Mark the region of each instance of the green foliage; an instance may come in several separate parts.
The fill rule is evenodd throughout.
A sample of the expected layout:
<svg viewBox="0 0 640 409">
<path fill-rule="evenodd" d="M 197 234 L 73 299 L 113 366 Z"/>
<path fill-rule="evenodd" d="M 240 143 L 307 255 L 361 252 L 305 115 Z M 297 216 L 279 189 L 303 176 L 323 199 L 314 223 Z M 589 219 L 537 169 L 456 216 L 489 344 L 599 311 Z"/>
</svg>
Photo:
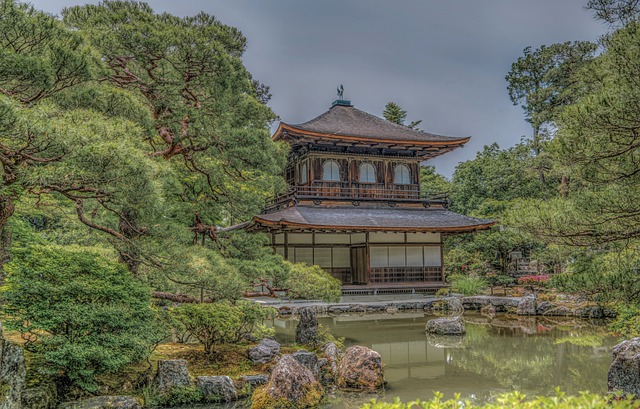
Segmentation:
<svg viewBox="0 0 640 409">
<path fill-rule="evenodd" d="M 617 316 L 614 322 L 610 324 L 610 330 L 615 333 L 621 335 L 627 339 L 640 336 L 640 308 L 636 305 L 626 305 L 622 303 L 619 303 L 616 308 L 617 312 Z"/>
<path fill-rule="evenodd" d="M 152 346 L 164 336 L 156 326 L 156 312 L 151 307 L 149 289 L 142 283 L 134 279 L 124 266 L 108 259 L 102 251 L 93 248 L 35 245 L 27 248 L 15 249 L 13 260 L 4 268 L 7 272 L 6 284 L 2 291 L 9 327 L 19 331 L 30 340 L 25 347 L 35 353 L 42 364 L 36 369 L 47 375 L 58 377 L 63 387 L 77 387 L 91 392 L 97 390 L 96 375 L 114 373 L 129 365 L 145 359 L 151 352 Z"/>
<path fill-rule="evenodd" d="M 454 275 L 449 278 L 450 284 L 453 291 L 463 294 L 465 296 L 470 296 L 482 294 L 483 290 L 487 288 L 489 284 L 485 278 L 475 275 Z"/>
<path fill-rule="evenodd" d="M 417 129 L 417 126 L 423 121 L 421 120 L 414 121 L 407 125 L 405 125 L 405 122 L 407 114 L 406 110 L 402 109 L 399 105 L 393 102 L 388 102 L 385 107 L 383 112 L 383 116 L 387 121 L 413 129 Z"/>
<path fill-rule="evenodd" d="M 584 409 L 631 409 L 637 407 L 637 401 L 632 397 L 621 398 L 616 396 L 605 396 L 584 392 L 576 396 L 568 396 L 558 390 L 555 396 L 548 397 L 540 396 L 528 399 L 525 395 L 518 392 L 505 393 L 498 396 L 493 403 L 479 404 L 462 400 L 457 396 L 451 400 L 442 400 L 442 393 L 436 392 L 434 398 L 428 401 L 415 401 L 407 403 L 402 403 L 397 399 L 392 403 L 379 402 L 373 401 L 362 406 L 361 409 L 424 409 L 457 408 L 462 406 L 467 409 Z"/>
<path fill-rule="evenodd" d="M 163 270 L 165 281 L 156 276 L 153 281 L 160 287 L 165 287 L 176 292 L 193 296 L 201 301 L 237 300 L 242 296 L 242 292 L 250 288 L 250 283 L 240 274 L 232 261 L 226 259 L 216 251 L 202 246 L 180 246 L 170 250 L 171 257 L 165 261 Z"/>
<path fill-rule="evenodd" d="M 273 142 L 269 136 L 268 124 L 276 117 L 267 106 L 268 88 L 253 79 L 242 64 L 242 56 L 246 47 L 246 39 L 236 28 L 225 25 L 206 13 L 185 17 L 155 13 L 148 4 L 130 1 L 105 1 L 97 5 L 74 6 L 63 10 L 63 20 L 71 29 L 80 31 L 98 51 L 105 62 L 107 75 L 115 86 L 147 105 L 152 124 L 145 140 L 152 156 L 166 159 L 178 178 L 178 197 L 185 202 L 182 211 L 191 213 L 196 210 L 207 225 L 233 223 L 237 220 L 243 221 L 260 210 L 265 200 L 285 185 L 281 175 L 285 163 L 286 147 Z"/>
<path fill-rule="evenodd" d="M 441 194 L 449 194 L 451 191 L 451 183 L 443 176 L 437 173 L 434 166 L 430 165 L 421 166 L 420 171 L 420 178 L 421 194 L 425 196 Z"/>
<path fill-rule="evenodd" d="M 261 330 L 258 326 L 268 319 L 272 319 L 275 315 L 275 309 L 258 305 L 250 302 L 239 302 L 235 305 L 227 302 L 219 302 L 215 303 L 188 304 L 172 309 L 171 313 L 184 329 L 190 333 L 202 343 L 206 354 L 210 355 L 215 353 L 214 347 L 216 344 L 235 343 L 239 342 L 256 330 Z"/>
<path fill-rule="evenodd" d="M 327 302 L 336 302 L 340 300 L 342 293 L 342 287 L 341 282 L 333 277 L 317 265 L 309 266 L 304 263 L 287 263 L 290 269 L 288 278 L 286 285 L 289 291 L 288 293 L 291 298 L 298 299 L 320 299 Z"/>
<path fill-rule="evenodd" d="M 223 255 L 229 259 L 230 264 L 236 266 L 240 274 L 244 277 L 247 282 L 256 283 L 263 279 L 270 281 L 274 287 L 282 286 L 289 274 L 289 266 L 283 262 L 283 258 L 279 255 L 275 254 L 270 246 L 270 240 L 266 234 L 256 233 L 249 233 L 245 231 L 236 231 L 227 234 L 219 240 L 220 250 Z"/>
<path fill-rule="evenodd" d="M 595 18 L 603 21 L 614 27 L 619 27 L 637 19 L 640 14 L 640 3 L 636 0 L 589 0 L 586 5 L 585 8 L 593 12 Z"/>
<path fill-rule="evenodd" d="M 640 276 L 637 271 L 640 266 L 640 255 L 637 248 L 628 248 L 618 251 L 612 250 L 599 252 L 587 251 L 575 254 L 575 259 L 569 266 L 566 272 L 553 277 L 550 284 L 562 291 L 579 294 L 588 299 L 599 303 L 616 302 L 631 304 L 637 303 L 640 292 Z"/>
<path fill-rule="evenodd" d="M 483 151 L 479 152 L 474 160 L 464 162 L 458 165 L 452 179 L 451 191 L 452 209 L 463 214 L 472 214 L 481 209 L 486 200 L 504 202 L 523 197 L 540 197 L 542 188 L 541 182 L 532 168 L 533 151 L 530 143 L 521 143 L 512 148 L 501 150 L 496 143 L 484 147 Z"/>
<path fill-rule="evenodd" d="M 203 401 L 204 397 L 201 389 L 196 386 L 174 386 L 169 390 L 160 394 L 156 390 L 149 388 L 144 391 L 145 401 L 145 407 L 171 407 L 195 404 Z"/>
</svg>

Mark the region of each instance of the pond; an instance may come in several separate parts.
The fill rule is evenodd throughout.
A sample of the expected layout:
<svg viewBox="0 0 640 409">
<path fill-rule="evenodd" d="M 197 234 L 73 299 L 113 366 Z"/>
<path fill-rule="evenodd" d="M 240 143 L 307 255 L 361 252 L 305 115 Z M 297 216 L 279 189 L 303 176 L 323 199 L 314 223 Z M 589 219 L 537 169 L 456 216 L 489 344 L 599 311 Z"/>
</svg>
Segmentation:
<svg viewBox="0 0 640 409">
<path fill-rule="evenodd" d="M 345 337 L 345 345 L 364 345 L 379 352 L 385 365 L 386 391 L 380 395 L 341 396 L 324 408 L 355 408 L 373 398 L 391 402 L 396 395 L 405 401 L 431 398 L 434 391 L 441 391 L 448 399 L 458 392 L 463 397 L 483 402 L 500 393 L 518 389 L 528 395 L 550 395 L 557 386 L 571 395 L 584 390 L 602 393 L 607 390 L 607 373 L 611 360 L 610 350 L 619 340 L 607 334 L 606 327 L 602 321 L 538 317 L 518 317 L 499 314 L 492 319 L 468 313 L 464 315 L 467 331 L 464 337 L 436 337 L 426 335 L 424 330 L 427 320 L 436 317 L 422 313 L 411 314 L 344 316 L 319 318 L 320 324 L 328 328 L 335 337 Z M 295 337 L 296 319 L 277 319 L 275 323 L 278 341 L 291 344 Z"/>
</svg>

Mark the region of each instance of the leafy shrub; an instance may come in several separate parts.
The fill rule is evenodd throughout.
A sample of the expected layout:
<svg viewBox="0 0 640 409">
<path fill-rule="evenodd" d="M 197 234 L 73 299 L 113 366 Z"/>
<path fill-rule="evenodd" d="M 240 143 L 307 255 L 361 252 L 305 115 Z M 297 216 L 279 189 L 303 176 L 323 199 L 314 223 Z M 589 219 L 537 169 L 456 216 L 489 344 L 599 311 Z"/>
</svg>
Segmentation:
<svg viewBox="0 0 640 409">
<path fill-rule="evenodd" d="M 618 314 L 614 322 L 610 324 L 610 330 L 615 333 L 620 334 L 626 338 L 631 338 L 640 336 L 640 308 L 636 305 L 630 305 L 618 304 L 616 309 Z"/>
<path fill-rule="evenodd" d="M 131 275 L 123 265 L 108 259 L 97 249 L 75 246 L 52 246 L 36 245 L 28 248 L 14 249 L 12 261 L 4 266 L 7 273 L 6 284 L 3 290 L 8 327 L 20 331 L 27 340 L 26 348 L 34 352 L 42 364 L 37 368 L 42 374 L 55 376 L 63 388 L 76 387 L 92 392 L 98 388 L 96 375 L 117 372 L 125 367 L 148 357 L 154 344 L 164 337 L 158 329 L 155 312 L 151 306 L 149 289 Z"/>
<path fill-rule="evenodd" d="M 204 397 L 201 389 L 195 386 L 174 386 L 169 390 L 160 394 L 152 388 L 147 388 L 144 392 L 145 407 L 172 407 L 203 402 Z"/>
<path fill-rule="evenodd" d="M 341 282 L 333 277 L 317 265 L 310 266 L 304 263 L 287 263 L 291 266 L 286 286 L 289 290 L 289 297 L 296 299 L 314 299 L 318 298 L 328 302 L 336 302 L 340 300 L 342 293 L 342 287 Z"/>
<path fill-rule="evenodd" d="M 484 289 L 488 287 L 488 282 L 484 278 L 473 275 L 455 275 L 450 277 L 450 283 L 453 291 L 460 293 L 466 296 L 478 295 L 482 293 Z"/>
<path fill-rule="evenodd" d="M 518 392 L 513 392 L 499 395 L 493 403 L 481 404 L 475 404 L 470 401 L 462 401 L 458 395 L 452 400 L 442 401 L 442 393 L 436 392 L 433 400 L 425 401 L 415 401 L 407 403 L 402 403 L 398 399 L 393 403 L 377 402 L 373 401 L 362 406 L 361 409 L 428 409 L 451 408 L 478 409 L 595 409 L 628 409 L 637 408 L 638 402 L 631 397 L 623 398 L 612 396 L 604 396 L 583 392 L 577 396 L 567 396 L 560 391 L 556 391 L 556 396 L 550 397 L 536 397 L 532 399 L 526 399 L 526 396 Z"/>
<path fill-rule="evenodd" d="M 256 330 L 260 330 L 259 325 L 275 316 L 276 310 L 270 307 L 263 307 L 257 304 L 249 302 L 239 302 L 235 305 L 228 302 L 218 302 L 216 303 L 188 304 L 173 309 L 171 313 L 186 331 L 190 333 L 202 343 L 206 354 L 213 354 L 213 348 L 216 344 L 235 343 L 240 341 Z"/>
<path fill-rule="evenodd" d="M 531 285 L 544 286 L 548 283 L 550 279 L 550 275 L 529 275 L 527 276 L 523 276 L 519 278 L 518 279 L 518 283 L 522 285 Z"/>
</svg>

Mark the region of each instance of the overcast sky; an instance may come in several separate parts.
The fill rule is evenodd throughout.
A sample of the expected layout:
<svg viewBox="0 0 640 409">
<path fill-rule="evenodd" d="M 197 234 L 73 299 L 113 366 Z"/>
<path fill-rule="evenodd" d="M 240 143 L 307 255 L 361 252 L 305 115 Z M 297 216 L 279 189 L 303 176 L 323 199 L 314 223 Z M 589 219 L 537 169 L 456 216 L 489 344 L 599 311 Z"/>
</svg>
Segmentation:
<svg viewBox="0 0 640 409">
<path fill-rule="evenodd" d="M 394 101 L 408 111 L 408 121 L 422 119 L 421 129 L 434 133 L 453 136 L 472 136 L 471 141 L 463 148 L 431 161 L 440 173 L 450 176 L 458 163 L 472 158 L 484 145 L 496 142 L 502 147 L 512 146 L 531 133 L 520 108 L 511 104 L 506 91 L 505 75 L 525 47 L 575 40 L 595 40 L 607 29 L 583 9 L 586 0 L 326 0 L 320 1 L 288 0 L 237 0 L 223 1 L 173 0 L 150 0 L 149 4 L 158 12 L 165 11 L 178 15 L 192 15 L 202 10 L 217 17 L 222 22 L 239 28 L 248 39 L 248 49 L 244 58 L 245 64 L 255 78 L 270 86 L 273 96 L 269 106 L 287 123 L 298 123 L 307 121 L 327 110 L 335 98 L 337 84 L 344 84 L 346 98 L 360 109 L 381 117 L 386 102 Z M 66 6 L 98 1 L 68 0 L 31 0 L 36 8 L 55 14 Z"/>
</svg>

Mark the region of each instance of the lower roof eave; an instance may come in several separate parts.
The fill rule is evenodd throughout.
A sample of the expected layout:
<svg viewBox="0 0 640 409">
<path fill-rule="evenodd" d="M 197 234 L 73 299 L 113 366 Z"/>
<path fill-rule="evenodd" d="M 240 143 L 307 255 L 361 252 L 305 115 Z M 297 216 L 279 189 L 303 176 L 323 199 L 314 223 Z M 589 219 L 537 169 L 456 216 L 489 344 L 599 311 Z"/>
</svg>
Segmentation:
<svg viewBox="0 0 640 409">
<path fill-rule="evenodd" d="M 493 221 L 486 223 L 477 225 L 459 226 L 440 226 L 436 227 L 418 226 L 407 227 L 375 226 L 342 226 L 320 225 L 307 224 L 284 221 L 274 222 L 262 219 L 256 216 L 249 225 L 249 229 L 256 230 L 311 230 L 334 231 L 361 231 L 408 232 L 422 232 L 445 233 L 463 233 L 489 229 L 497 223 Z"/>
</svg>

